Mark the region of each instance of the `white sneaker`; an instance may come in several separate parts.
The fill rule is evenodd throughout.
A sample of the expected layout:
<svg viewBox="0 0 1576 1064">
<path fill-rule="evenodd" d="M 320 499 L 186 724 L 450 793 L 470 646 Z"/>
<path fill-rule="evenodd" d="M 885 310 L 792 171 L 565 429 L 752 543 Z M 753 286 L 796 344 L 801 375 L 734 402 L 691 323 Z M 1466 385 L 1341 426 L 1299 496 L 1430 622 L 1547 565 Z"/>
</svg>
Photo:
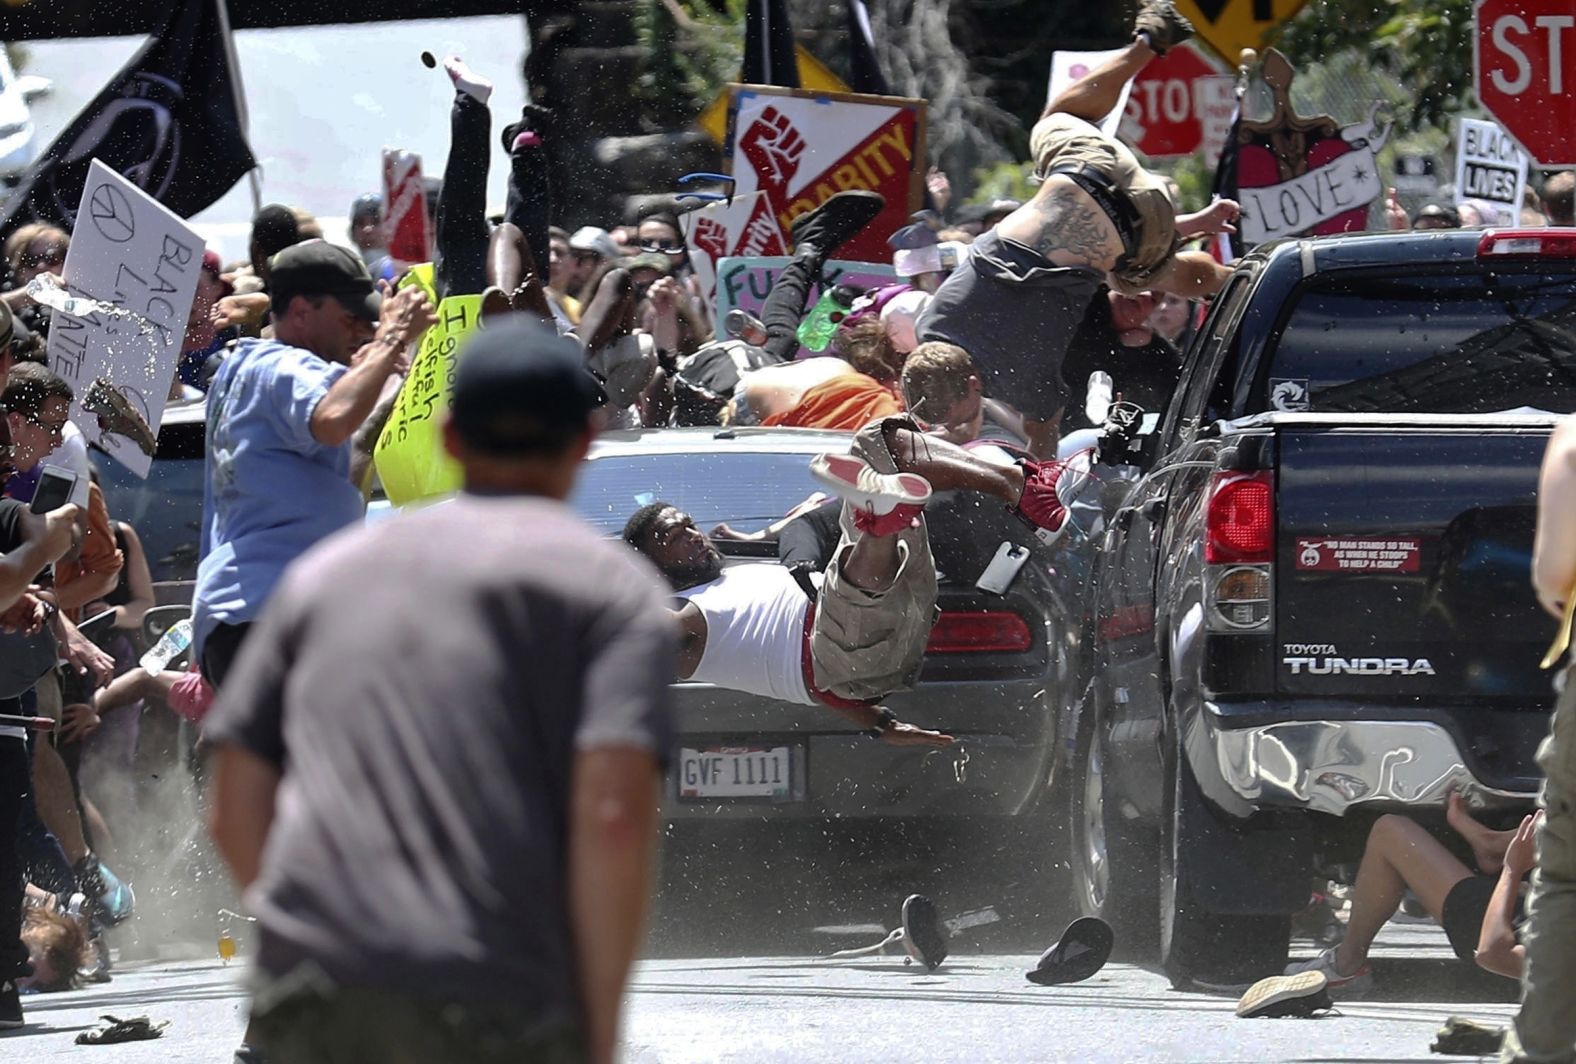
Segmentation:
<svg viewBox="0 0 1576 1064">
<path fill-rule="evenodd" d="M 931 485 L 924 477 L 913 473 L 882 474 L 877 472 L 864 461 L 851 455 L 821 454 L 812 459 L 810 465 L 812 475 L 830 491 L 857 508 L 876 515 L 886 515 L 901 506 L 922 507 L 932 495 Z"/>
<path fill-rule="evenodd" d="M 1355 973 L 1343 974 L 1338 971 L 1335 958 L 1338 947 L 1330 947 L 1312 959 L 1288 964 L 1284 971 L 1287 976 L 1307 972 L 1320 972 L 1325 976 L 1329 990 L 1350 994 L 1365 991 L 1372 986 L 1371 968 L 1365 961 Z"/>
</svg>

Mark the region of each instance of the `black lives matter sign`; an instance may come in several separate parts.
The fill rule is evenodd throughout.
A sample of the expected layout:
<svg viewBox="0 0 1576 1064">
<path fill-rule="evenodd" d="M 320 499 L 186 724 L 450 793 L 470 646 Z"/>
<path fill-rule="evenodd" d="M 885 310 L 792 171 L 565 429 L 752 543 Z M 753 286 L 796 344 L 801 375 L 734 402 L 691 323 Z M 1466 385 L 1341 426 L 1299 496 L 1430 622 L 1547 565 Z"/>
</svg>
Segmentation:
<svg viewBox="0 0 1576 1064">
<path fill-rule="evenodd" d="M 1498 221 L 1515 224 L 1518 220 L 1527 177 L 1528 161 L 1526 155 L 1497 123 L 1459 117 L 1456 178 L 1456 202 L 1480 202 L 1506 209 L 1509 213 Z"/>
</svg>

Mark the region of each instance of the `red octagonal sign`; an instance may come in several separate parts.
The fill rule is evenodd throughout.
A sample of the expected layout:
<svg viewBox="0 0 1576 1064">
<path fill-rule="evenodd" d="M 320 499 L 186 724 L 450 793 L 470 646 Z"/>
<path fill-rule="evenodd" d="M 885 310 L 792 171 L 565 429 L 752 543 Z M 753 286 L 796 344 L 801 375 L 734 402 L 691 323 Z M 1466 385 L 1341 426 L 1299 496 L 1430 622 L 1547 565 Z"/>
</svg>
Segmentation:
<svg viewBox="0 0 1576 1064">
<path fill-rule="evenodd" d="M 1475 87 L 1480 101 L 1538 163 L 1546 167 L 1576 166 L 1576 11 L 1571 0 L 1477 0 L 1475 7 L 1474 51 Z"/>
<path fill-rule="evenodd" d="M 1125 117 L 1137 148 L 1151 158 L 1190 155 L 1206 142 L 1206 131 L 1212 117 L 1208 112 L 1212 104 L 1218 109 L 1223 103 L 1226 117 L 1216 125 L 1227 124 L 1234 100 L 1230 87 L 1233 82 L 1188 44 L 1171 49 L 1165 56 L 1150 61 L 1134 81 L 1128 99 Z M 1209 89 L 1217 87 L 1215 82 L 1223 82 L 1225 87 L 1215 93 L 1219 100 L 1212 99 Z"/>
</svg>

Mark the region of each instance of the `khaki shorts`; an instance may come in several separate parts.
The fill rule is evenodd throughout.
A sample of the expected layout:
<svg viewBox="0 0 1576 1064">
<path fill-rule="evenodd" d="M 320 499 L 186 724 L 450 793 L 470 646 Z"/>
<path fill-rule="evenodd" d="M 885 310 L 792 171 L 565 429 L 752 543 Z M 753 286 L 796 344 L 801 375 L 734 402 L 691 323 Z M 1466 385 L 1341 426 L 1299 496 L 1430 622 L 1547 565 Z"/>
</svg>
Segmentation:
<svg viewBox="0 0 1576 1064">
<path fill-rule="evenodd" d="M 1100 172 L 1125 193 L 1140 216 L 1139 232 L 1135 236 L 1136 245 L 1129 257 L 1134 265 L 1112 273 L 1129 288 L 1141 290 L 1173 256 L 1177 245 L 1174 207 L 1162 180 L 1146 171 L 1127 147 L 1103 134 L 1095 125 L 1069 114 L 1055 113 L 1038 121 L 1031 132 L 1031 152 L 1038 174 L 1044 175 L 1054 167 L 1083 165 Z"/>
<path fill-rule="evenodd" d="M 811 637 L 812 666 L 817 688 L 844 699 L 872 702 L 914 685 L 937 610 L 937 583 L 935 567 L 923 518 L 918 527 L 899 533 L 900 569 L 890 589 L 877 593 L 856 587 L 841 577 L 841 563 L 861 534 L 853 527 L 850 507 L 845 503 L 841 517 L 842 536 L 821 586 Z M 875 421 L 857 433 L 849 451 L 883 474 L 899 472 L 883 435 L 888 426 L 919 430 L 913 419 L 905 415 Z"/>
</svg>

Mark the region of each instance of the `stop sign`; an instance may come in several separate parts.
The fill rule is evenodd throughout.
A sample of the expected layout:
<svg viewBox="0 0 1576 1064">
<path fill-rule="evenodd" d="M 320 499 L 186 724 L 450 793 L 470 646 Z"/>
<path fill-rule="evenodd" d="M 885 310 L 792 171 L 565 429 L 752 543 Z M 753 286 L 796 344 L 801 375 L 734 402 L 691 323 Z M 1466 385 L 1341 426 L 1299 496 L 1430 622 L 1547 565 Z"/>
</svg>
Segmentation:
<svg viewBox="0 0 1576 1064">
<path fill-rule="evenodd" d="M 1475 85 L 1480 102 L 1541 166 L 1552 167 L 1576 165 L 1576 13 L 1570 0 L 1476 0 L 1474 39 Z"/>
<path fill-rule="evenodd" d="M 1231 91 L 1232 79 L 1223 75 L 1190 46 L 1180 46 L 1149 62 L 1132 84 L 1122 127 L 1142 153 L 1154 157 L 1191 155 L 1205 142 L 1207 126 L 1228 124 L 1234 98 Z"/>
</svg>

